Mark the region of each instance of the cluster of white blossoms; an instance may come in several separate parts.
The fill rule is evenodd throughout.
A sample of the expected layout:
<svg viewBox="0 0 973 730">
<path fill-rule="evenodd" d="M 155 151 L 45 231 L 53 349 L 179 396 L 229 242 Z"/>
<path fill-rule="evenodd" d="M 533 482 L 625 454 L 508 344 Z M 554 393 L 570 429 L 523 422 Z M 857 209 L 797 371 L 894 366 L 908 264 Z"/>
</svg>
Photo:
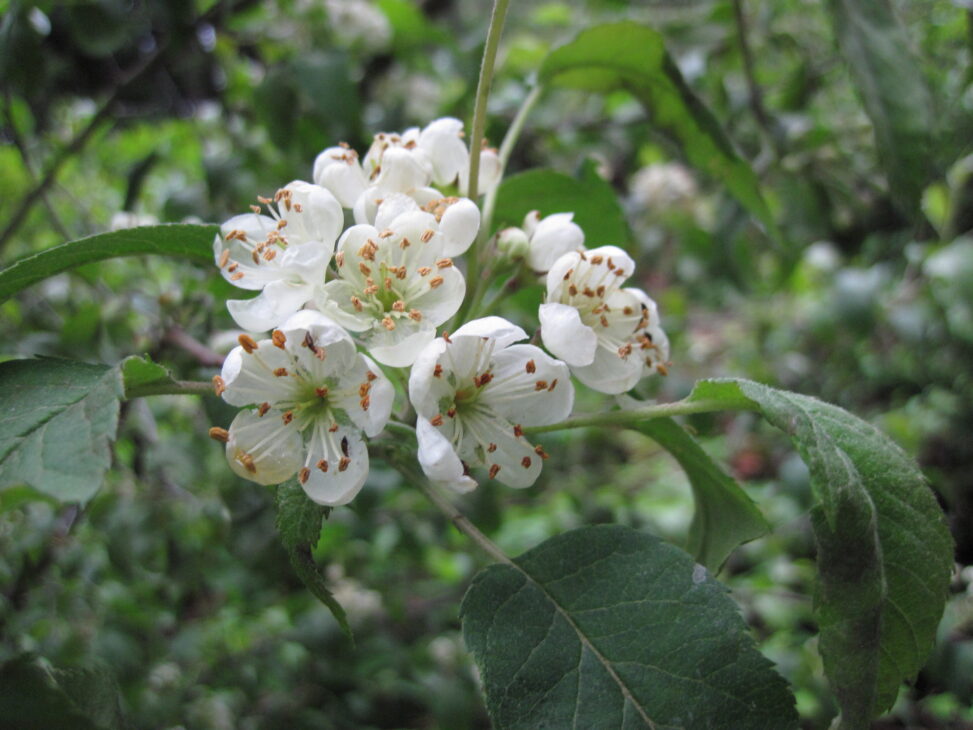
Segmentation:
<svg viewBox="0 0 973 730">
<path fill-rule="evenodd" d="M 489 477 L 514 488 L 535 483 L 547 454 L 525 437 L 524 428 L 558 423 L 569 416 L 575 399 L 571 376 L 601 393 L 623 393 L 651 372 L 666 373 L 668 346 L 654 302 L 640 289 L 622 286 L 635 270 L 630 256 L 612 245 L 586 251 L 583 232 L 570 213 L 529 214 L 520 228 L 506 229 L 496 236 L 499 252 L 546 276 L 546 298 L 539 311 L 540 337 L 548 352 L 530 343 L 526 331 L 501 317 L 488 316 L 467 322 L 450 334 L 438 330 L 461 309 L 467 289 L 460 258 L 476 240 L 481 221 L 477 203 L 462 196 L 469 178 L 469 157 L 460 121 L 448 117 L 401 133 L 379 133 L 362 160 L 347 144 L 324 150 L 314 162 L 313 182 L 294 181 L 222 225 L 213 253 L 224 278 L 237 287 L 260 292 L 251 299 L 227 301 L 231 316 L 244 331 L 214 381 L 218 395 L 241 410 L 227 429 L 213 428 L 210 435 L 226 444 L 226 456 L 234 472 L 260 484 L 278 484 L 295 476 L 313 501 L 330 506 L 348 503 L 364 485 L 370 467 L 366 439 L 379 435 L 389 423 L 397 392 L 391 380 L 408 381 L 405 420 L 415 419 L 419 464 L 430 480 L 464 492 L 477 486 L 470 469 L 482 467 Z M 494 150 L 483 150 L 479 187 L 484 192 L 497 184 L 501 165 Z M 345 209 L 350 210 L 356 224 L 345 229 Z"/>
</svg>

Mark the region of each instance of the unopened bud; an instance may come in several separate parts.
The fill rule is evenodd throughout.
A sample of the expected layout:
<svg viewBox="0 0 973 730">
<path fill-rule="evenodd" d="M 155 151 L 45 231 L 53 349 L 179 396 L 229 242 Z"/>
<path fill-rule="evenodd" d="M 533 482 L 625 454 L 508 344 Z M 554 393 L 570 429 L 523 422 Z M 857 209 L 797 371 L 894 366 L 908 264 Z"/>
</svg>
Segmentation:
<svg viewBox="0 0 973 730">
<path fill-rule="evenodd" d="M 503 230 L 498 234 L 497 245 L 500 252 L 510 259 L 520 259 L 525 258 L 529 250 L 529 239 L 527 234 L 524 230 L 515 227 L 511 227 Z"/>
</svg>

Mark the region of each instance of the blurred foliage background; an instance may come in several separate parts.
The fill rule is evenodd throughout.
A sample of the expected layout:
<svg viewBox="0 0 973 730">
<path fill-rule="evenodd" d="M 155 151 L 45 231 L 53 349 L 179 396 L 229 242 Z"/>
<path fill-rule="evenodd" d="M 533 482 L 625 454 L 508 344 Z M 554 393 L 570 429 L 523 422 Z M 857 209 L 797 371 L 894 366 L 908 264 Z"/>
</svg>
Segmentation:
<svg viewBox="0 0 973 730">
<path fill-rule="evenodd" d="M 656 133 L 641 107 L 626 94 L 547 93 L 532 113 L 509 172 L 542 166 L 573 175 L 596 169 L 622 200 L 631 235 L 621 243 L 639 260 L 642 284 L 658 301 L 674 350 L 670 377 L 642 385 L 642 396 L 683 397 L 697 378 L 736 374 L 823 398 L 876 422 L 918 459 L 948 514 L 957 546 L 957 573 L 936 651 L 913 687 L 905 689 L 881 728 L 973 728 L 973 237 L 971 133 L 973 10 L 964 0 L 895 1 L 905 45 L 890 45 L 892 56 L 920 71 L 923 98 L 904 97 L 900 111 L 932 134 L 888 156 L 849 48 L 840 44 L 844 2 L 803 0 L 542 1 L 512 4 L 489 110 L 488 137 L 498 144 L 547 52 L 591 23 L 632 18 L 660 29 L 683 74 L 757 171 L 782 235 L 775 243 L 714 181 L 688 168 L 679 144 Z M 22 488 L 0 492 L 0 664 L 29 652 L 42 667 L 109 672 L 121 691 L 123 712 L 134 728 L 485 728 L 489 725 L 459 633 L 458 601 L 483 559 L 419 494 L 375 460 L 369 484 L 351 507 L 333 512 L 315 550 L 357 632 L 354 646 L 292 573 L 274 530 L 272 491 L 233 477 L 205 430 L 232 418 L 218 400 L 165 397 L 125 403 L 113 469 L 99 496 L 83 507 L 58 505 Z M 449 114 L 468 121 L 489 10 L 478 0 L 217 0 L 21 2 L 0 1 L 0 262 L 89 234 L 145 222 L 222 221 L 293 178 L 308 178 L 316 152 L 342 139 L 363 151 L 375 131 L 400 129 Z M 0 306 L 3 359 L 43 354 L 110 363 L 146 352 L 185 378 L 207 379 L 235 338 L 223 302 L 232 291 L 214 271 L 159 258 L 100 263 L 48 280 Z M 806 515 L 811 503 L 806 468 L 782 438 L 745 415 L 692 420 L 710 452 L 722 459 L 776 526 L 772 535 L 738 550 L 721 574 L 767 653 L 794 687 L 805 727 L 825 728 L 834 711 L 816 650 L 811 608 L 814 547 Z M 612 520 L 682 541 L 692 513 L 690 490 L 676 463 L 640 434 L 590 431 L 553 435 L 543 444 L 552 455 L 537 486 L 520 493 L 489 483 L 461 502 L 472 520 L 513 555 L 570 527 Z M 499 305 L 511 319 L 533 327 L 539 287 L 526 280 Z M 579 398 L 579 411 L 601 404 L 591 393 Z"/>
</svg>

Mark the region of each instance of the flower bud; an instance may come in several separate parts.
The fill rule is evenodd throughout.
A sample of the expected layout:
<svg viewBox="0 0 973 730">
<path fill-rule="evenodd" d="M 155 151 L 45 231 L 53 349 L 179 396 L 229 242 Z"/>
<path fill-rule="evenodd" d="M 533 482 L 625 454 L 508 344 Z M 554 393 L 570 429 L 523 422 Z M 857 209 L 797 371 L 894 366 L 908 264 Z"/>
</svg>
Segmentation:
<svg viewBox="0 0 973 730">
<path fill-rule="evenodd" d="M 530 248 L 528 235 L 524 230 L 514 227 L 510 227 L 499 232 L 497 240 L 497 245 L 500 252 L 510 259 L 523 259 L 527 254 Z"/>
</svg>

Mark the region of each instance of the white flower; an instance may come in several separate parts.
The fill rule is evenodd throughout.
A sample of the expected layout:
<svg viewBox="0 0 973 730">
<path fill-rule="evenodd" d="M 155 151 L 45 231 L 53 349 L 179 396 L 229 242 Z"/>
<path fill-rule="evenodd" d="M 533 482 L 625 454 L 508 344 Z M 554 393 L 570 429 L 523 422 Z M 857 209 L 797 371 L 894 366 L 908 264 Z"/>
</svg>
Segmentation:
<svg viewBox="0 0 973 730">
<path fill-rule="evenodd" d="M 631 196 L 634 202 L 641 207 L 652 209 L 662 209 L 683 204 L 695 197 L 698 188 L 690 171 L 684 166 L 678 163 L 660 163 L 646 166 L 637 171 L 631 181 Z"/>
<path fill-rule="evenodd" d="M 533 270 L 539 272 L 547 272 L 560 257 L 569 252 L 583 249 L 585 237 L 581 228 L 573 222 L 573 212 L 557 213 L 541 218 L 538 211 L 531 211 L 524 219 L 523 228 L 529 239 L 528 263 Z"/>
<path fill-rule="evenodd" d="M 368 182 L 358 158 L 358 153 L 342 142 L 338 147 L 327 148 L 319 154 L 315 160 L 312 173 L 314 183 L 330 191 L 344 208 L 352 208 L 367 186 Z"/>
<path fill-rule="evenodd" d="M 227 458 L 232 469 L 242 477 L 263 484 L 277 484 L 296 474 L 307 495 L 318 504 L 339 505 L 349 502 L 363 486 L 368 472 L 368 453 L 361 434 L 376 436 L 388 422 L 395 391 L 376 365 L 356 351 L 355 344 L 344 330 L 319 313 L 307 310 L 295 314 L 279 329 L 274 331 L 272 338 L 256 342 L 243 334 L 240 345 L 228 354 L 216 386 L 225 401 L 236 406 L 253 408 L 239 412 L 225 436 Z"/>
<path fill-rule="evenodd" d="M 225 222 L 214 242 L 214 256 L 224 278 L 239 288 L 262 291 L 255 299 L 231 300 L 227 302 L 228 309 L 239 326 L 253 332 L 266 331 L 280 324 L 312 298 L 315 286 L 322 282 L 343 225 L 342 208 L 331 193 L 319 186 L 295 180 L 278 191 L 272 200 L 261 198 L 270 215 L 261 215 L 256 205 L 253 213 L 236 216 Z"/>
<path fill-rule="evenodd" d="M 499 183 L 502 175 L 502 168 L 497 150 L 486 146 L 484 141 L 484 145 L 481 151 L 478 175 L 478 196 L 482 196 Z M 467 195 L 469 187 L 469 158 L 461 169 L 459 175 L 459 189 L 462 194 Z"/>
<path fill-rule="evenodd" d="M 554 359 L 535 346 L 511 344 L 528 337 L 522 329 L 499 317 L 488 317 L 466 323 L 451 336 L 437 338 L 426 347 L 413 364 L 409 384 L 410 399 L 417 412 L 418 457 L 422 469 L 429 478 L 459 491 L 468 491 L 477 485 L 469 475 L 469 467 L 483 464 L 491 477 L 511 487 L 532 486 L 540 473 L 544 450 L 531 444 L 523 436 L 522 427 L 556 423 L 566 418 L 572 409 L 574 394 L 566 364 Z"/>
<path fill-rule="evenodd" d="M 420 210 L 406 195 L 391 196 L 378 210 L 377 226 L 357 225 L 347 230 L 340 240 L 336 257 L 338 277 L 320 288 L 315 299 L 317 307 L 344 327 L 360 334 L 371 354 L 382 363 L 398 367 L 410 365 L 423 347 L 435 337 L 435 328 L 450 318 L 458 310 L 467 288 L 463 276 L 446 254 L 449 248 L 445 231 L 447 218 L 444 213 L 441 227 L 433 214 Z M 471 239 L 475 232 L 464 234 Z"/>
<path fill-rule="evenodd" d="M 639 288 L 621 288 L 621 283 L 632 274 L 635 262 L 622 250 L 613 246 L 604 246 L 590 251 L 569 253 L 559 258 L 548 273 L 546 302 L 540 306 L 541 337 L 547 349 L 569 364 L 573 374 L 583 383 L 600 392 L 615 394 L 629 390 L 644 376 L 654 371 L 665 375 L 669 349 L 668 340 L 660 325 L 656 304 Z"/>
<path fill-rule="evenodd" d="M 369 51 L 378 51 L 387 48 L 392 37 L 392 26 L 386 15 L 372 3 L 361 0 L 324 0 L 330 26 L 340 30 L 335 34 L 339 43 L 346 45 L 360 45 Z"/>
</svg>

